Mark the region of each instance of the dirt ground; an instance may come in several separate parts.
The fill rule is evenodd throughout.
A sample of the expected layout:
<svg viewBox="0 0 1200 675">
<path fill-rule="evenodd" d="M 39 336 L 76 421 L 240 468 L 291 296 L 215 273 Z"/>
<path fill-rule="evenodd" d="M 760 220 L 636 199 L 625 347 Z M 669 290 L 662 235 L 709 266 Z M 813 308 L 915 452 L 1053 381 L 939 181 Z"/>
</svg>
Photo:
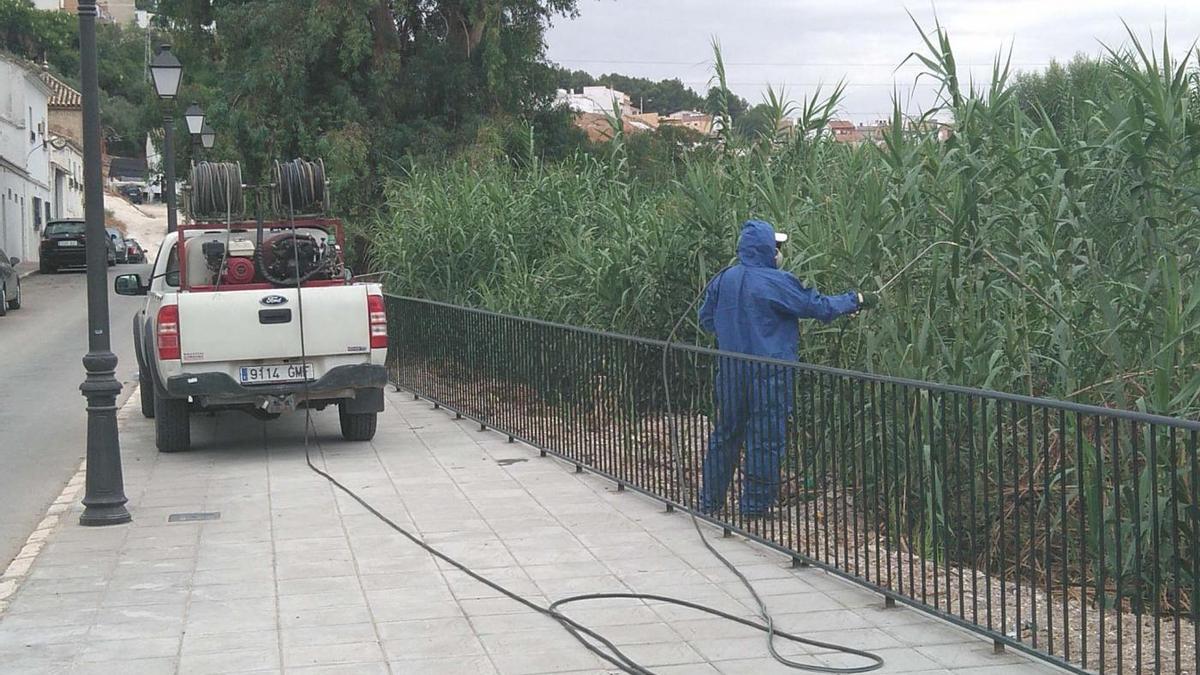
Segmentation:
<svg viewBox="0 0 1200 675">
<path fill-rule="evenodd" d="M 153 263 L 159 247 L 166 233 L 166 205 L 159 204 L 134 205 L 119 195 L 111 193 L 105 193 L 105 209 L 112 213 L 112 218 L 127 237 L 131 237 L 137 240 L 147 252 L 147 263 Z"/>
</svg>

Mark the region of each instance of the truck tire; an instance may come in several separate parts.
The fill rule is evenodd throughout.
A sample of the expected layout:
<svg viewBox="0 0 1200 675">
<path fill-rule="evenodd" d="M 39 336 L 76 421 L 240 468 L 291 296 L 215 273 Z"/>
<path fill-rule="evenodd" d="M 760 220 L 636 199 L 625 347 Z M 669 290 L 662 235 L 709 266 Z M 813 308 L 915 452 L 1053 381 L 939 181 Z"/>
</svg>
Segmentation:
<svg viewBox="0 0 1200 675">
<path fill-rule="evenodd" d="M 155 416 L 155 404 L 154 385 L 151 379 L 143 373 L 139 372 L 139 386 L 141 409 L 143 416 L 148 419 L 153 419 Z"/>
<path fill-rule="evenodd" d="M 154 397 L 155 426 L 156 434 L 156 445 L 159 451 L 166 453 L 186 451 L 190 446 L 190 423 L 187 399 L 168 399 L 155 392 Z"/>
<path fill-rule="evenodd" d="M 376 433 L 378 412 L 364 413 L 347 413 L 345 402 L 339 404 L 339 419 L 342 436 L 346 441 L 371 441 Z"/>
<path fill-rule="evenodd" d="M 16 293 L 14 299 L 8 302 L 8 310 L 18 310 L 21 308 L 22 300 L 21 284 L 19 278 L 17 282 Z"/>
</svg>

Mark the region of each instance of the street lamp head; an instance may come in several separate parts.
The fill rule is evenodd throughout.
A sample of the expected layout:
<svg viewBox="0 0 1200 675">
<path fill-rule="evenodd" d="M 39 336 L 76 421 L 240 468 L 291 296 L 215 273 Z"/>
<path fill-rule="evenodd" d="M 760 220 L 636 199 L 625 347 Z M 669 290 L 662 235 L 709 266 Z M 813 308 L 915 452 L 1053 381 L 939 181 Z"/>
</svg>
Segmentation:
<svg viewBox="0 0 1200 675">
<path fill-rule="evenodd" d="M 151 61 L 150 68 L 156 92 L 161 99 L 174 99 L 178 91 L 182 72 L 182 66 L 179 60 L 171 53 L 169 45 L 162 45 L 156 55 Z"/>
<path fill-rule="evenodd" d="M 215 143 L 215 132 L 206 122 L 200 134 L 202 146 L 207 150 L 212 149 Z"/>
<path fill-rule="evenodd" d="M 196 103 L 192 103 L 184 113 L 185 118 L 190 134 L 195 135 L 201 134 L 204 127 L 205 113 Z"/>
</svg>

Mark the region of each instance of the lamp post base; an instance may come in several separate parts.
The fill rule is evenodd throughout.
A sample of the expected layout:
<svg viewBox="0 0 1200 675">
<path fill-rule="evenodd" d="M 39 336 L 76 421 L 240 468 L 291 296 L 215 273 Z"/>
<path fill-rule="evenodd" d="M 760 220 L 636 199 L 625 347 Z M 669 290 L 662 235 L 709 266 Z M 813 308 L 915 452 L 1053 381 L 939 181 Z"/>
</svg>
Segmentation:
<svg viewBox="0 0 1200 675">
<path fill-rule="evenodd" d="M 85 509 L 78 522 L 85 526 L 101 526 L 131 522 L 131 516 L 124 506 L 127 500 L 124 491 L 116 413 L 116 398 L 122 387 L 115 377 L 117 358 L 111 351 L 88 352 L 83 359 L 87 377 L 80 388 L 87 401 L 87 466 L 84 503 Z"/>
<path fill-rule="evenodd" d="M 131 515 L 123 504 L 101 505 L 87 505 L 84 512 L 80 517 L 79 522 L 80 526 L 101 526 L 125 524 L 132 521 Z"/>
</svg>

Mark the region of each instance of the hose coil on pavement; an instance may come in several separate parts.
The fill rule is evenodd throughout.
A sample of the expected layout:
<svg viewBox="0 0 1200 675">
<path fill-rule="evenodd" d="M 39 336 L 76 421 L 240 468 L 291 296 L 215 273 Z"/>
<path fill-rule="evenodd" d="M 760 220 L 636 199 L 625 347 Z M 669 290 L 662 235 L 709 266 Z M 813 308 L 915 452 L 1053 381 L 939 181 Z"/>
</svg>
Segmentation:
<svg viewBox="0 0 1200 675">
<path fill-rule="evenodd" d="M 240 163 L 233 162 L 200 162 L 192 165 L 188 208 L 192 218 L 200 220 L 239 220 L 245 215 L 245 204 Z"/>
<path fill-rule="evenodd" d="M 327 211 L 329 204 L 324 163 L 321 159 L 313 162 L 302 159 L 295 159 L 288 162 L 275 162 L 273 169 L 274 189 L 271 194 L 274 211 L 278 214 L 311 215 L 321 214 Z"/>
</svg>

